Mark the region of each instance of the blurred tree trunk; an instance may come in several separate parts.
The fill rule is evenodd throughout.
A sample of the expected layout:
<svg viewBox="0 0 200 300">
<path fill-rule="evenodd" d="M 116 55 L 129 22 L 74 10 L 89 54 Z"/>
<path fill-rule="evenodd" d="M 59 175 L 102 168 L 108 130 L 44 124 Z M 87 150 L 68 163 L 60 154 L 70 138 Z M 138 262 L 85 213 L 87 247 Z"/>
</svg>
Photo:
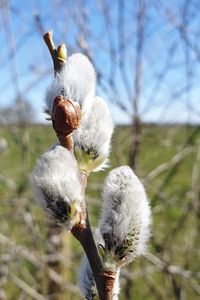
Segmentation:
<svg viewBox="0 0 200 300">
<path fill-rule="evenodd" d="M 132 142 L 130 154 L 130 165 L 132 169 L 136 170 L 138 161 L 137 162 L 138 156 L 140 143 L 141 129 L 141 123 L 139 113 L 139 105 L 141 92 L 142 70 L 142 60 L 144 44 L 145 23 L 145 19 L 146 7 L 145 0 L 140 0 L 139 5 L 138 12 L 136 20 L 136 47 L 135 70 L 134 88 L 133 107 L 133 111 L 132 134 Z"/>
</svg>

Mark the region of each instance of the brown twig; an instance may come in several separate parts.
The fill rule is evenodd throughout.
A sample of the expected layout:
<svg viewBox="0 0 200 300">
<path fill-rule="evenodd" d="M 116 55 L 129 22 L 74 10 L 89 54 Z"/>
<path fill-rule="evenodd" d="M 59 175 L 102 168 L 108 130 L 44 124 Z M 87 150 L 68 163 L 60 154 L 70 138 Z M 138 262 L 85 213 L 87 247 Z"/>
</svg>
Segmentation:
<svg viewBox="0 0 200 300">
<path fill-rule="evenodd" d="M 117 273 L 113 272 L 104 271 L 103 268 L 101 261 L 93 236 L 91 228 L 89 222 L 88 215 L 86 215 L 85 226 L 84 225 L 83 227 L 81 223 L 75 225 L 72 230 L 72 233 L 81 244 L 87 256 L 96 284 L 100 299 L 101 300 L 112 300 L 113 289 L 115 280 L 116 274 Z"/>
<path fill-rule="evenodd" d="M 85 252 L 91 267 L 96 284 L 100 299 L 101 300 L 112 300 L 113 289 L 115 280 L 116 274 L 115 272 L 111 272 L 105 271 L 103 269 L 102 263 L 95 243 L 90 225 L 85 201 L 85 197 L 84 197 L 80 222 L 74 226 L 71 232 L 81 244 Z M 87 174 L 81 171 L 81 177 L 83 189 L 83 193 L 85 194 L 85 189 L 87 181 Z"/>
<path fill-rule="evenodd" d="M 52 36 L 52 33 L 50 32 L 48 32 L 44 34 L 43 38 L 48 48 L 52 58 L 54 67 L 55 77 L 57 73 L 59 73 L 65 63 L 65 60 L 59 57 L 58 58 L 57 49 L 55 47 Z M 59 45 L 58 48 L 59 48 L 64 45 Z"/>
</svg>

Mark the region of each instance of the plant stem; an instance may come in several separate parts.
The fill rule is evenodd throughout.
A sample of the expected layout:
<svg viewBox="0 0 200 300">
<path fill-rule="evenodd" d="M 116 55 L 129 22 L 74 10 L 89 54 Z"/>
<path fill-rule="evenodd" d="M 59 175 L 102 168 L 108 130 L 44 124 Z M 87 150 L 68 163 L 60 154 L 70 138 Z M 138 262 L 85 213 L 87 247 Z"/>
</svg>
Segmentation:
<svg viewBox="0 0 200 300">
<path fill-rule="evenodd" d="M 96 284 L 100 299 L 101 300 L 112 300 L 113 289 L 115 280 L 116 274 L 115 272 L 104 271 L 102 264 L 94 238 L 92 232 L 87 211 L 85 200 L 85 196 L 84 197 L 82 208 L 82 212 L 80 222 L 74 226 L 71 232 L 75 237 L 81 244 L 85 252 L 89 262 Z M 85 172 L 81 172 L 81 179 L 83 191 L 83 195 L 85 195 L 85 189 L 87 182 L 87 175 Z"/>
<path fill-rule="evenodd" d="M 44 34 L 43 38 L 48 48 L 52 58 L 54 67 L 54 75 L 56 76 L 57 73 L 59 73 L 66 61 L 58 57 L 57 52 L 57 51 L 53 42 L 52 33 L 50 32 L 48 32 Z"/>
<path fill-rule="evenodd" d="M 81 244 L 87 256 L 91 269 L 93 273 L 97 288 L 99 294 L 100 300 L 112 300 L 112 293 L 114 285 L 116 273 L 112 272 L 104 271 L 103 268 L 101 261 L 93 236 L 90 225 L 87 213 L 86 215 L 86 219 L 85 221 L 75 225 L 72 230 L 72 233 Z M 81 223 L 83 224 L 85 223 L 85 226 L 82 226 Z"/>
<path fill-rule="evenodd" d="M 85 190 L 87 182 L 87 174 L 84 172 L 80 172 L 80 175 L 82 186 L 83 199 L 82 204 L 80 216 L 80 221 L 72 228 L 71 232 L 74 236 L 81 244 L 87 256 L 96 284 L 100 300 L 112 300 L 113 296 L 113 290 L 116 274 L 115 272 L 105 271 L 103 268 L 102 262 L 98 252 L 97 246 L 96 246 L 90 225 L 87 210 L 85 199 Z M 61 69 L 65 63 L 65 60 L 59 58 L 57 51 L 54 45 L 51 32 L 47 32 L 43 37 L 46 44 L 48 48 L 52 58 L 54 66 L 54 75 L 60 72 Z M 69 136 L 70 141 L 64 141 L 60 140 L 61 144 L 69 150 L 74 157 L 72 135 Z"/>
</svg>

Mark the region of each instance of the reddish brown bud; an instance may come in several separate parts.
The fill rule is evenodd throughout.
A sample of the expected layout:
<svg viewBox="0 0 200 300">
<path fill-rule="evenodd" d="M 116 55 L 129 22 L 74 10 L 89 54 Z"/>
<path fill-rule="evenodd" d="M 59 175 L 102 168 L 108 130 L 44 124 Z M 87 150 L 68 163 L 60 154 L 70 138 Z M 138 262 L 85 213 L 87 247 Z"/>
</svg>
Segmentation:
<svg viewBox="0 0 200 300">
<path fill-rule="evenodd" d="M 65 99 L 62 95 L 60 95 L 55 98 L 53 105 L 52 114 L 52 121 L 53 127 L 56 132 L 61 144 L 66 147 L 68 148 L 69 146 L 69 135 L 76 129 L 77 129 L 80 123 L 81 116 L 81 112 L 80 107 L 78 103 L 74 101 L 69 99 Z"/>
</svg>

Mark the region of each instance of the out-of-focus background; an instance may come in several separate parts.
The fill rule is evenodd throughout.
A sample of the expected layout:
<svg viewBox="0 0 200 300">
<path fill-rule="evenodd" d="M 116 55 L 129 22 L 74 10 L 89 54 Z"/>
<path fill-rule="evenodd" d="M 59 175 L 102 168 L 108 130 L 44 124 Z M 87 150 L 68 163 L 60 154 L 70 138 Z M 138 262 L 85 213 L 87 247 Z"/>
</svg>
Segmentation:
<svg viewBox="0 0 200 300">
<path fill-rule="evenodd" d="M 126 164 L 130 165 L 144 183 L 151 203 L 153 214 L 152 240 L 147 256 L 136 261 L 122 271 L 120 299 L 146 300 L 161 299 L 195 300 L 200 298 L 199 241 L 200 187 L 200 2 L 193 0 L 160 1 L 156 0 L 114 1 L 103 0 L 67 1 L 58 0 L 46 1 L 0 0 L 0 43 L 1 47 L 0 64 L 0 299 L 35 299 L 39 300 L 52 299 L 82 299 L 76 284 L 76 278 L 83 252 L 77 241 L 68 233 L 61 233 L 49 223 L 44 213 L 37 207 L 32 198 L 29 182 L 29 177 L 36 159 L 57 140 L 50 123 L 46 121 L 43 111 L 45 90 L 53 78 L 52 61 L 41 36 L 48 30 L 53 29 L 55 44 L 66 43 L 69 55 L 75 52 L 80 52 L 88 56 L 95 66 L 97 78 L 97 94 L 105 98 L 112 111 L 116 127 L 113 139 L 109 170 L 90 175 L 87 191 L 87 201 L 92 226 L 96 226 L 101 205 L 101 191 L 105 177 L 111 168 Z"/>
</svg>

